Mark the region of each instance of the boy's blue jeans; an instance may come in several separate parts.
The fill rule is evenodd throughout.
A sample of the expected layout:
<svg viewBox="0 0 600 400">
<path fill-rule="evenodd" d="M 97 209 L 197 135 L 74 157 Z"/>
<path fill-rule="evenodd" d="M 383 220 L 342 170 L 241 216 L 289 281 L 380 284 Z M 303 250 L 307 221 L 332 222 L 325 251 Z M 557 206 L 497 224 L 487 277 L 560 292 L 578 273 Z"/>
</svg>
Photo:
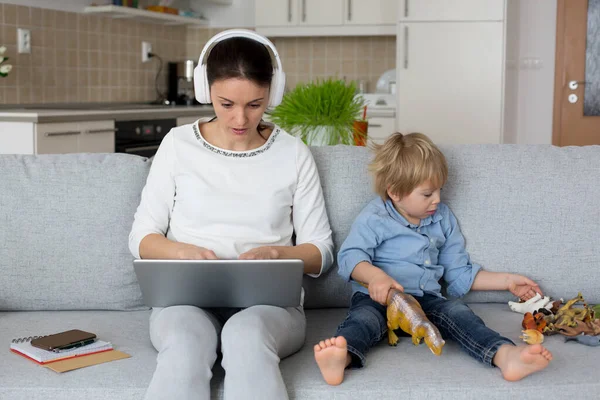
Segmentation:
<svg viewBox="0 0 600 400">
<path fill-rule="evenodd" d="M 459 343 L 462 349 L 474 358 L 487 365 L 493 366 L 492 360 L 500 346 L 504 344 L 514 344 L 511 340 L 486 327 L 483 321 L 465 304 L 459 300 L 450 300 L 432 295 L 426 294 L 423 296 L 414 298 L 419 302 L 428 318 L 438 329 L 445 340 L 451 339 Z M 385 337 L 388 329 L 386 319 L 386 307 L 372 300 L 369 295 L 357 291 L 352 297 L 351 305 L 346 318 L 339 326 L 335 336 L 342 336 L 348 341 L 348 350 L 352 357 L 351 367 L 359 368 L 364 366 L 366 353 L 372 347 Z M 398 333 L 402 340 L 403 331 Z"/>
</svg>

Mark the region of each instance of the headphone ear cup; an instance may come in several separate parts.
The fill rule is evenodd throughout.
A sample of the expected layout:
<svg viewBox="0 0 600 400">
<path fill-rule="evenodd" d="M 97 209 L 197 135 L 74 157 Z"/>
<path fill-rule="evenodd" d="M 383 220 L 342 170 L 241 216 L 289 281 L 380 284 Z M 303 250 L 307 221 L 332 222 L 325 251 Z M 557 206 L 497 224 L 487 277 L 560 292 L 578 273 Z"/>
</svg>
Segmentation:
<svg viewBox="0 0 600 400">
<path fill-rule="evenodd" d="M 269 98 L 269 107 L 274 108 L 280 104 L 283 98 L 285 87 L 286 78 L 284 72 L 280 70 L 276 70 L 274 73 L 271 85 L 271 92 Z"/>
<path fill-rule="evenodd" d="M 201 104 L 209 104 L 211 103 L 206 70 L 206 65 L 202 63 L 197 65 L 194 70 L 194 87 L 196 100 Z"/>
</svg>

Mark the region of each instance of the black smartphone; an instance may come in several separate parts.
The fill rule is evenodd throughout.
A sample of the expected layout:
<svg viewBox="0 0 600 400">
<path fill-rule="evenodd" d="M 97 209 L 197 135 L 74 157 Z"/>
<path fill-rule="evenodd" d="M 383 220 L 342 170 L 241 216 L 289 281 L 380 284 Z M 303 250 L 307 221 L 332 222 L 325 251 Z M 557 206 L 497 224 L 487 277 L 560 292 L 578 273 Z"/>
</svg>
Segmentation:
<svg viewBox="0 0 600 400">
<path fill-rule="evenodd" d="M 35 339 L 31 341 L 31 345 L 48 351 L 54 351 L 67 349 L 91 343 L 96 339 L 96 334 L 75 329 Z"/>
</svg>

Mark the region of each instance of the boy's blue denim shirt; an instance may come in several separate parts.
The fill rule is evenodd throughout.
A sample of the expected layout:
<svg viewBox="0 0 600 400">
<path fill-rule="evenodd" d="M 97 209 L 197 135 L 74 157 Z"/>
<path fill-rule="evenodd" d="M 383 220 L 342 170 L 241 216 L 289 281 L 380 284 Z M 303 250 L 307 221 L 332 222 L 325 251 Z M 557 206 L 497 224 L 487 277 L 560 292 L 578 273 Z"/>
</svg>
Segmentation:
<svg viewBox="0 0 600 400">
<path fill-rule="evenodd" d="M 384 201 L 380 198 L 375 198 L 363 209 L 354 222 L 349 233 L 338 254 L 338 273 L 347 280 L 351 279 L 351 274 L 357 264 L 366 261 L 380 268 L 404 287 L 405 292 L 419 297 L 426 293 L 442 297 L 440 281 L 442 277 L 448 283 L 447 292 L 449 296 L 460 297 L 469 291 L 481 266 L 471 263 L 465 247 L 465 241 L 458 225 L 457 219 L 447 205 L 440 203 L 435 214 L 421 220 L 418 226 L 409 223 L 395 208 L 391 200 Z M 352 281 L 353 294 L 358 291 L 368 294 L 368 289 Z"/>
</svg>

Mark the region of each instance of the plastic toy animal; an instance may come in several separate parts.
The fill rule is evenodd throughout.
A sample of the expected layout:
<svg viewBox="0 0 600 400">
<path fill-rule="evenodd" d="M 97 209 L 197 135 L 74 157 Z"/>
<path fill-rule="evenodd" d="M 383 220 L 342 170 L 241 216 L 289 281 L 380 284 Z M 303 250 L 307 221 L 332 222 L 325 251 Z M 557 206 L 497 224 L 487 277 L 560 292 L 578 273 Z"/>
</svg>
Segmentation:
<svg viewBox="0 0 600 400">
<path fill-rule="evenodd" d="M 544 335 L 539 331 L 536 329 L 528 329 L 522 331 L 523 335 L 519 337 L 528 344 L 538 344 L 543 343 L 544 339 Z"/>
<path fill-rule="evenodd" d="M 412 340 L 415 345 L 419 344 L 424 340 L 429 349 L 436 355 L 441 355 L 443 347 L 445 343 L 438 329 L 427 318 L 420 305 L 412 295 L 403 293 L 397 290 L 393 289 L 388 293 L 387 304 L 387 314 L 388 340 L 389 344 L 393 346 L 397 345 L 399 339 L 394 330 L 399 328 L 408 334 L 412 336 Z"/>
<path fill-rule="evenodd" d="M 512 311 L 518 312 L 524 314 L 528 312 L 533 314 L 536 311 L 540 309 L 545 309 L 549 310 L 552 308 L 553 304 L 548 296 L 543 297 L 537 292 L 536 295 L 530 299 L 524 302 L 515 302 L 509 301 L 508 304 Z"/>
<path fill-rule="evenodd" d="M 565 338 L 565 342 L 573 340 L 585 345 L 590 346 L 600 346 L 600 338 L 599 336 L 595 336 L 587 335 L 581 334 L 583 335 L 579 335 L 571 337 L 567 337 Z"/>
<path fill-rule="evenodd" d="M 395 289 L 390 289 L 386 302 L 387 305 L 386 314 L 388 330 L 388 342 L 390 346 L 396 346 L 399 340 L 394 330 L 401 329 L 412 337 L 412 341 L 414 345 L 418 345 L 424 340 L 429 349 L 436 355 L 441 355 L 443 347 L 445 343 L 438 329 L 427 318 L 421 306 L 412 295 L 401 292 Z M 368 284 L 357 282 L 361 285 L 368 288 Z"/>
</svg>

